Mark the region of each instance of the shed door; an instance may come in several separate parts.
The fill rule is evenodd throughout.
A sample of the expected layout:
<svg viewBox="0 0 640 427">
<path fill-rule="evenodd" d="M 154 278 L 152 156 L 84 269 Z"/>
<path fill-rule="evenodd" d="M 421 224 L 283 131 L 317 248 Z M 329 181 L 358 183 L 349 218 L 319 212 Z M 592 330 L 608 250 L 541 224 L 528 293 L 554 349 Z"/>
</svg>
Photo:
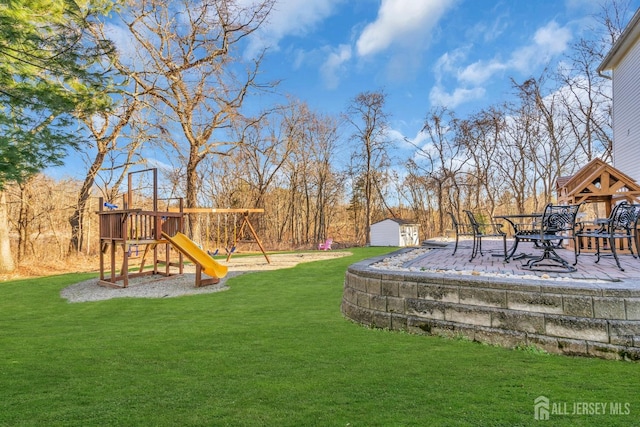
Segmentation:
<svg viewBox="0 0 640 427">
<path fill-rule="evenodd" d="M 400 227 L 400 246 L 417 246 L 419 243 L 417 227 L 413 225 L 404 225 Z"/>
</svg>

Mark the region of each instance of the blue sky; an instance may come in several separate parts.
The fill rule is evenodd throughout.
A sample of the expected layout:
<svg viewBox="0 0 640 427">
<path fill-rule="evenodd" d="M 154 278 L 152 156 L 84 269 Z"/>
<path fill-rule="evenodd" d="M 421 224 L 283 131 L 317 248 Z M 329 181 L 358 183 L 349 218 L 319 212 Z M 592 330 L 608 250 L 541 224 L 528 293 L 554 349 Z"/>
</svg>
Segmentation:
<svg viewBox="0 0 640 427">
<path fill-rule="evenodd" d="M 457 117 L 464 118 L 480 109 L 512 98 L 510 77 L 521 83 L 532 76 L 538 77 L 546 65 L 556 63 L 584 33 L 595 26 L 593 15 L 601 11 L 600 0 L 278 0 L 269 22 L 253 35 L 244 54 L 248 59 L 263 48 L 269 48 L 261 68 L 263 80 L 282 79 L 277 91 L 305 101 L 316 111 L 327 114 L 338 114 L 345 110 L 350 100 L 360 92 L 382 90 L 387 94 L 386 110 L 390 117 L 391 130 L 400 140 L 405 137 L 417 143 L 421 141 L 420 129 L 429 110 L 441 105 L 455 112 Z M 261 97 L 246 100 L 252 103 L 284 102 L 284 98 Z M 632 0 L 630 14 L 640 5 L 640 0 Z M 256 0 L 238 0 L 249 4 Z"/>
<path fill-rule="evenodd" d="M 433 107 L 444 106 L 455 112 L 458 117 L 465 117 L 480 109 L 511 98 L 511 77 L 520 83 L 532 76 L 538 77 L 546 64 L 557 62 L 584 33 L 594 26 L 593 15 L 601 10 L 599 1 L 590 0 L 329 0 L 280 0 L 269 24 L 252 41 L 253 50 L 267 45 L 270 52 L 264 64 L 265 76 L 283 79 L 279 89 L 305 101 L 314 109 L 327 113 L 337 113 L 344 111 L 350 99 L 362 91 L 384 90 L 387 94 L 387 111 L 390 115 L 392 128 L 403 136 L 416 140 L 428 111 Z"/>
</svg>

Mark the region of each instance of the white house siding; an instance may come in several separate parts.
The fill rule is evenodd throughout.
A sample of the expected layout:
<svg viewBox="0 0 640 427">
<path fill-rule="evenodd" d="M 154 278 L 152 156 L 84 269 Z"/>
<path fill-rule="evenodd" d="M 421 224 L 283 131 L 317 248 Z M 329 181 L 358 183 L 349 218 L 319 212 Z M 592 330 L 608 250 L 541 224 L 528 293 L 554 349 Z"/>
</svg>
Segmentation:
<svg viewBox="0 0 640 427">
<path fill-rule="evenodd" d="M 392 220 L 388 219 L 371 225 L 370 240 L 371 246 L 400 246 L 400 237 L 399 224 Z"/>
<path fill-rule="evenodd" d="M 640 42 L 636 42 L 615 69 L 613 73 L 613 89 L 614 109 L 613 132 L 615 139 L 613 150 L 614 167 L 625 173 L 638 182 L 640 182 L 640 110 L 638 102 L 640 98 Z"/>
</svg>

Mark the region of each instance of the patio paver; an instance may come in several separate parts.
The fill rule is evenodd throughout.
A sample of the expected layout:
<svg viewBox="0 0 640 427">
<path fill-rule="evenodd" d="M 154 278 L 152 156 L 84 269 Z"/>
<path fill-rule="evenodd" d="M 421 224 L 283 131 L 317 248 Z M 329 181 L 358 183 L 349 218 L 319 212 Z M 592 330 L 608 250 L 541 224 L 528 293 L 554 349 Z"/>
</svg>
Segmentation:
<svg viewBox="0 0 640 427">
<path fill-rule="evenodd" d="M 594 253 L 582 252 L 578 258 L 577 271 L 572 273 L 558 272 L 542 272 L 527 270 L 520 267 L 527 259 L 512 259 L 507 263 L 500 257 L 493 255 L 501 252 L 501 241 L 495 240 L 483 239 L 483 254 L 470 261 L 472 245 L 471 239 L 461 239 L 456 254 L 452 256 L 453 248 L 453 243 L 446 246 L 433 246 L 429 253 L 412 263 L 412 267 L 430 269 L 434 268 L 451 270 L 470 271 L 481 273 L 507 274 L 559 278 L 570 278 L 578 280 L 637 281 L 640 283 L 640 259 L 634 258 L 629 254 L 621 254 L 620 259 L 624 272 L 618 269 L 613 258 L 609 256 L 601 256 L 600 262 L 596 263 L 596 257 Z M 542 251 L 534 247 L 533 243 L 520 243 L 517 252 L 535 255 L 539 255 Z M 573 265 L 574 257 L 573 249 L 559 249 L 557 253 Z"/>
</svg>

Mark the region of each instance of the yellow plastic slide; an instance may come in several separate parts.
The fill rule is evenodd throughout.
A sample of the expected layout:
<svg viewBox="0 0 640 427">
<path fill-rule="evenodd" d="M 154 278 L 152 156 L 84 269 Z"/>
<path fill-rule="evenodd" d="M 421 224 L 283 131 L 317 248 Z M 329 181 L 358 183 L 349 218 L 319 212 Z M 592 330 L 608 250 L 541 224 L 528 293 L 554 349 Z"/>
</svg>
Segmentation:
<svg viewBox="0 0 640 427">
<path fill-rule="evenodd" d="M 181 252 L 193 262 L 199 264 L 202 268 L 203 272 L 209 276 L 218 278 L 222 278 L 227 275 L 228 267 L 220 264 L 212 258 L 194 242 L 188 237 L 182 233 L 178 232 L 172 238 L 163 232 L 162 236 L 172 244 L 175 248 Z"/>
</svg>

